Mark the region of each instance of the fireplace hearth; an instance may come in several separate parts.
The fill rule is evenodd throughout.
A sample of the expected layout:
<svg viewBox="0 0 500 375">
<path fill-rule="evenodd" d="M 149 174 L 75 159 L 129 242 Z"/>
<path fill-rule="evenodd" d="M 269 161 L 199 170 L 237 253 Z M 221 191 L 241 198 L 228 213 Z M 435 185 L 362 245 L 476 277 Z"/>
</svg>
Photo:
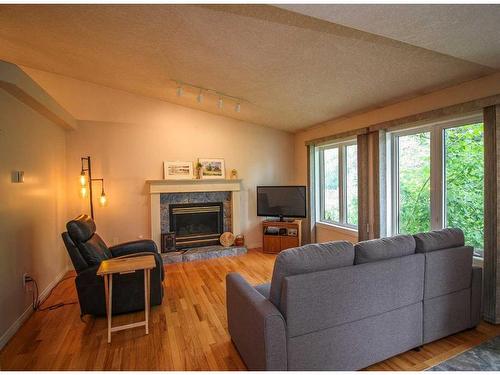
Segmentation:
<svg viewBox="0 0 500 375">
<path fill-rule="evenodd" d="M 213 245 L 219 245 L 219 238 L 223 231 L 224 227 L 224 208 L 222 202 L 212 202 L 208 203 L 191 203 L 169 204 L 169 215 L 170 231 L 175 233 L 175 249 L 181 249 Z"/>
</svg>

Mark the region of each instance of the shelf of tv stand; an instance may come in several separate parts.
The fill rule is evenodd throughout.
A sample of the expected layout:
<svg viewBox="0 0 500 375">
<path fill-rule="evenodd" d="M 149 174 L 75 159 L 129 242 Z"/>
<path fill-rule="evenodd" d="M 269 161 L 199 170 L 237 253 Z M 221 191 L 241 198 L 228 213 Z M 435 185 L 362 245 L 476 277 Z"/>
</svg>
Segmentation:
<svg viewBox="0 0 500 375">
<path fill-rule="evenodd" d="M 301 246 L 301 220 L 285 221 L 271 221 L 267 220 L 262 222 L 263 248 L 263 253 L 278 253 L 286 249 Z M 266 228 L 271 227 L 283 228 L 287 230 L 291 229 L 296 231 L 296 235 L 280 234 L 266 234 Z"/>
</svg>

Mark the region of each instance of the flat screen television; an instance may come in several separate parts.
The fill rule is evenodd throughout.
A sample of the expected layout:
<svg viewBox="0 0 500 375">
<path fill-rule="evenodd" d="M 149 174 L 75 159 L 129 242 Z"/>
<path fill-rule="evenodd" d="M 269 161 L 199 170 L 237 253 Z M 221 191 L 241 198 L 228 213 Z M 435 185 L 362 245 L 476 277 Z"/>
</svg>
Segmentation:
<svg viewBox="0 0 500 375">
<path fill-rule="evenodd" d="M 287 217 L 290 218 L 306 218 L 306 186 L 257 186 L 257 216 L 270 217 L 278 217 L 282 220 Z"/>
</svg>

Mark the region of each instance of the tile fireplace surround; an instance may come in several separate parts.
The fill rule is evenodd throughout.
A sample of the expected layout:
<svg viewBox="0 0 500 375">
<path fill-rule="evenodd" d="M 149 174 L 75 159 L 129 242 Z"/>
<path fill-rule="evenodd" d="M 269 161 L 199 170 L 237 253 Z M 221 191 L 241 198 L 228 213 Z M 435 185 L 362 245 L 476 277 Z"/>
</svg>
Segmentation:
<svg viewBox="0 0 500 375">
<path fill-rule="evenodd" d="M 146 181 L 149 187 L 150 198 L 151 232 L 151 237 L 156 243 L 159 250 L 161 249 L 161 235 L 162 231 L 161 208 L 161 195 L 167 194 L 190 193 L 228 192 L 231 196 L 230 200 L 232 225 L 232 232 L 235 234 L 241 234 L 240 209 L 240 200 L 241 180 L 230 180 L 226 179 L 216 180 L 205 180 L 150 180 Z M 164 203 L 168 199 L 163 195 Z"/>
</svg>

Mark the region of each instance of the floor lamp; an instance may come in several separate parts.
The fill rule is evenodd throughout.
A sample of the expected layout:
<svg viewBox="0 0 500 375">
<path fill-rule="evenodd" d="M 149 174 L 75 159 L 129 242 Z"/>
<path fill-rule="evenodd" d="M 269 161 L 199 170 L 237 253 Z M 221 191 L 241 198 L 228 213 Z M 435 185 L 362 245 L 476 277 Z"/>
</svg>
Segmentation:
<svg viewBox="0 0 500 375">
<path fill-rule="evenodd" d="M 93 194 L 92 183 L 97 181 L 101 181 L 101 194 L 99 200 L 100 206 L 105 206 L 107 203 L 107 198 L 105 194 L 104 187 L 104 178 L 92 178 L 91 157 L 87 156 L 88 157 L 81 157 L 81 169 L 80 180 L 81 188 L 80 193 L 83 198 L 89 196 L 90 204 L 90 211 L 92 219 L 94 219 L 93 198 Z M 87 192 L 87 181 L 88 183 L 88 195 Z"/>
</svg>

